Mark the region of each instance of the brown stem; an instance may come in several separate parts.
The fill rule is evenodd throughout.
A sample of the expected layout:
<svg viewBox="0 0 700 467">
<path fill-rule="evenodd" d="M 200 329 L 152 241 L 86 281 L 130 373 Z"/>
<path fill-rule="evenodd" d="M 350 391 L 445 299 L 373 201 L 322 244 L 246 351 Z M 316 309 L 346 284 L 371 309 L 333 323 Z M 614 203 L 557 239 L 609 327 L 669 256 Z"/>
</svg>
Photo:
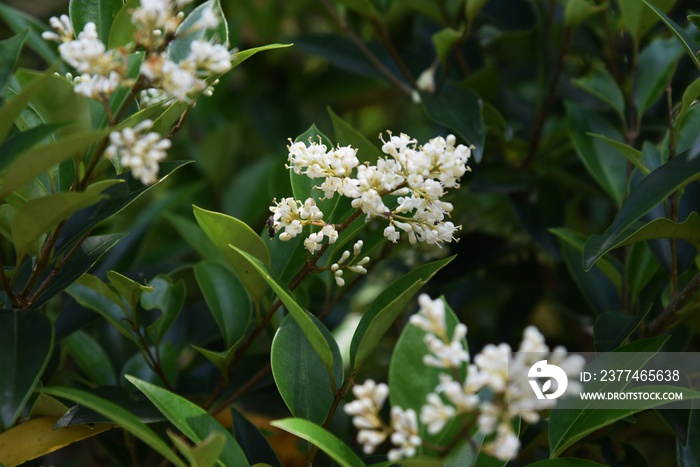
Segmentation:
<svg viewBox="0 0 700 467">
<path fill-rule="evenodd" d="M 51 253 L 62 229 L 65 224 L 65 221 L 61 221 L 54 230 L 48 237 L 45 242 L 30 275 L 30 276 L 22 292 L 17 299 L 18 305 L 21 307 L 27 307 L 32 304 L 29 299 L 29 295 L 34 287 L 35 287 L 42 273 L 48 264 L 50 260 Z"/>
<path fill-rule="evenodd" d="M 344 19 L 335 9 L 329 0 L 321 0 L 327 10 L 341 29 L 345 32 L 363 54 L 375 67 L 383 75 L 394 85 L 409 96 L 414 93 L 410 87 L 395 76 L 364 43 L 350 27 Z"/>
<path fill-rule="evenodd" d="M 166 389 L 172 391 L 173 389 L 168 380 L 163 370 L 159 360 L 154 357 L 149 348 L 149 346 L 139 328 L 136 326 L 135 321 L 127 320 L 131 325 L 133 331 L 137 336 L 143 348 L 146 359 L 146 362 L 149 366 L 161 379 Z M 137 313 L 135 309 L 133 313 Z"/>
<path fill-rule="evenodd" d="M 529 169 L 534 162 L 536 153 L 540 144 L 543 129 L 552 107 L 555 99 L 562 70 L 563 70 L 564 57 L 568 49 L 572 34 L 572 27 L 566 27 L 557 59 L 553 75 L 550 81 L 546 99 L 543 105 L 537 113 L 533 127 L 533 133 L 530 142 L 526 159 L 522 166 L 523 171 Z"/>
<path fill-rule="evenodd" d="M 667 307 L 653 320 L 649 324 L 646 334 L 652 336 L 663 333 L 672 323 L 675 317 L 677 311 L 681 309 L 693 296 L 700 288 L 700 272 L 698 272 L 684 288 L 681 292 L 674 296 L 670 301 Z"/>
<path fill-rule="evenodd" d="M 382 43 L 382 44 L 389 53 L 403 75 L 414 90 L 417 86 L 415 80 L 412 74 L 394 46 L 384 26 L 375 19 L 374 18 L 371 22 L 372 27 Z"/>
<path fill-rule="evenodd" d="M 6 274 L 5 275 L 4 265 L 0 254 L 0 282 L 8 297 L 13 305 L 14 306 L 16 298 L 13 292 Z"/>
</svg>

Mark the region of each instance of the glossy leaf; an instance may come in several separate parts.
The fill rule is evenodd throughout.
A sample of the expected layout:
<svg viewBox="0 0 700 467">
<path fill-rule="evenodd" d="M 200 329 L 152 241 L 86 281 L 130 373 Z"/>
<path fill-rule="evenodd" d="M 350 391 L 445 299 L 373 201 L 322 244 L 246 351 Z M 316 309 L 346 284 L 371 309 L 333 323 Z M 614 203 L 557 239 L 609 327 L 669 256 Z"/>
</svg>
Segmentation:
<svg viewBox="0 0 700 467">
<path fill-rule="evenodd" d="M 1 174 L 3 187 L 1 197 L 5 197 L 12 191 L 21 187 L 35 177 L 62 161 L 76 154 L 84 151 L 91 145 L 107 134 L 108 130 L 101 130 L 76 133 L 62 138 L 58 141 L 35 147 L 19 155 Z"/>
<path fill-rule="evenodd" d="M 625 27 L 636 41 L 639 41 L 644 34 L 655 24 L 660 20 L 638 0 L 619 0 L 619 4 L 622 15 L 623 22 Z M 664 11 L 668 11 L 675 2 L 675 0 L 655 0 L 652 2 Z"/>
<path fill-rule="evenodd" d="M 676 228 L 672 222 L 659 219 L 652 221 L 652 227 L 647 228 L 639 237 L 633 237 L 642 227 L 636 222 L 676 191 L 691 182 L 700 178 L 700 157 L 690 161 L 687 153 L 677 157 L 655 170 L 641 182 L 629 196 L 618 213 L 612 225 L 601 235 L 593 235 L 587 241 L 584 248 L 584 263 L 586 270 L 590 269 L 596 261 L 608 251 L 621 245 L 632 237 L 637 241 L 644 240 L 643 235 L 649 235 L 653 238 L 660 226 L 673 232 Z M 691 222 L 697 222 L 697 216 L 688 217 Z M 678 229 L 679 234 L 685 229 Z"/>
<path fill-rule="evenodd" d="M 570 138 L 579 158 L 593 178 L 610 196 L 618 205 L 622 203 L 626 190 L 626 177 L 627 165 L 625 159 L 618 154 L 616 150 L 601 141 L 592 138 L 587 134 L 592 133 L 605 135 L 610 139 L 622 141 L 621 133 L 599 114 L 586 108 L 579 104 L 570 101 L 566 103 L 567 126 Z"/>
<path fill-rule="evenodd" d="M 141 306 L 146 310 L 151 310 L 155 309 L 159 310 L 162 314 L 155 322 L 148 326 L 148 332 L 149 336 L 156 346 L 158 345 L 179 315 L 185 303 L 185 284 L 182 279 L 174 283 L 166 276 L 160 275 L 147 284 L 153 288 L 152 291 L 142 294 L 140 298 Z"/>
<path fill-rule="evenodd" d="M 173 425 L 195 443 L 200 443 L 211 433 L 221 433 L 225 439 L 225 444 L 222 452 L 216 463 L 224 467 L 236 465 L 241 466 L 249 465 L 242 450 L 231 434 L 215 419 L 203 409 L 184 398 L 162 388 L 130 376 L 124 376 L 150 399 L 157 408 L 164 414 Z"/>
<path fill-rule="evenodd" d="M 9 78 L 13 71 L 18 61 L 20 52 L 27 38 L 28 31 L 23 31 L 8 39 L 0 41 L 0 102 L 2 102 L 2 97 Z"/>
<path fill-rule="evenodd" d="M 682 98 L 681 107 L 676 118 L 677 125 L 683 122 L 684 118 L 688 111 L 694 104 L 697 99 L 700 98 L 700 78 L 698 78 L 690 84 L 686 89 L 683 94 Z"/>
<path fill-rule="evenodd" d="M 596 138 L 607 143 L 612 147 L 616 149 L 632 163 L 642 174 L 647 175 L 651 172 L 644 164 L 643 156 L 644 157 L 642 152 L 624 143 L 609 138 L 603 135 L 591 133 L 588 133 L 589 136 Z"/>
<path fill-rule="evenodd" d="M 107 271 L 107 278 L 109 281 L 111 286 L 116 292 L 120 299 L 127 304 L 130 310 L 137 310 L 140 299 L 143 294 L 153 292 L 153 287 L 142 284 L 114 270 Z"/>
<path fill-rule="evenodd" d="M 171 60 L 178 62 L 182 61 L 189 55 L 191 43 L 196 40 L 203 40 L 205 41 L 214 40 L 214 42 L 228 46 L 229 42 L 227 21 L 223 14 L 219 0 L 208 0 L 198 6 L 185 18 L 176 31 L 176 39 L 169 44 L 168 51 Z M 202 28 L 198 24 L 206 10 L 219 19 L 219 25 L 212 29 Z"/>
<path fill-rule="evenodd" d="M 639 111 L 638 118 L 641 118 L 645 111 L 658 100 L 664 94 L 667 84 L 672 77 L 678 61 L 682 54 L 682 49 L 674 38 L 667 39 L 657 39 L 645 47 L 640 54 L 638 60 L 640 69 L 656 70 L 654 73 L 643 73 L 638 76 L 635 93 L 636 104 Z"/>
<path fill-rule="evenodd" d="M 275 452 L 271 447 L 266 438 L 254 424 L 244 416 L 245 415 L 232 406 L 231 409 L 231 414 L 233 422 L 233 432 L 236 439 L 246 455 L 248 460 L 251 465 L 257 462 L 263 462 L 270 466 L 277 467 L 282 467 L 280 462 Z"/>
<path fill-rule="evenodd" d="M 622 284 L 622 265 L 614 258 L 610 258 L 604 257 L 595 266 L 614 284 L 617 289 L 620 289 Z M 583 253 L 584 246 L 586 239 L 584 235 L 567 228 L 556 228 L 548 230 L 560 240 L 571 246 L 579 253 Z"/>
<path fill-rule="evenodd" d="M 618 115 L 623 116 L 625 104 L 622 92 L 612 76 L 603 66 L 596 66 L 586 75 L 572 81 L 575 85 L 608 104 Z"/>
<path fill-rule="evenodd" d="M 245 290 L 236 276 L 223 266 L 213 262 L 199 262 L 193 268 L 198 285 L 223 337 L 226 348 L 230 348 L 245 336 L 252 316 L 251 304 Z"/>
<path fill-rule="evenodd" d="M 0 463 L 6 467 L 13 467 L 23 464 L 28 461 L 45 455 L 72 444 L 97 435 L 115 427 L 110 424 L 103 424 L 91 427 L 85 425 L 66 428 L 57 430 L 54 425 L 58 417 L 53 416 L 44 416 L 29 420 L 5 432 L 0 434 Z"/>
<path fill-rule="evenodd" d="M 596 352 L 609 352 L 620 346 L 634 331 L 644 319 L 647 314 L 642 314 L 635 316 L 619 312 L 607 312 L 599 315 L 596 319 L 594 324 L 593 331 Z"/>
<path fill-rule="evenodd" d="M 71 0 L 69 4 L 69 14 L 76 36 L 84 29 L 85 24 L 91 22 L 95 24 L 97 29 L 98 37 L 103 43 L 107 43 L 111 27 L 115 17 L 123 5 L 123 0 Z"/>
<path fill-rule="evenodd" d="M 651 2 L 647 0 L 640 0 L 643 2 L 657 15 L 676 36 L 682 43 L 688 55 L 699 70 L 700 70 L 700 59 L 697 55 L 697 51 L 700 50 L 700 46 L 695 41 L 690 34 L 689 34 L 670 18 L 665 14 L 663 10 L 654 5 L 658 2 Z M 673 0 L 666 0 L 667 3 Z M 626 0 L 630 2 L 634 0 Z"/>
<path fill-rule="evenodd" d="M 592 432 L 639 411 L 643 409 L 571 409 L 565 408 L 565 400 L 553 410 L 550 417 L 549 432 L 549 444 L 552 457 L 556 457 L 575 442 Z M 615 350 L 615 367 L 633 371 L 642 367 L 646 362 L 639 353 L 655 353 L 659 351 L 670 336 L 660 336 L 637 341 Z M 629 382 L 623 381 L 600 383 L 599 391 L 623 391 Z M 586 371 L 594 372 L 599 368 L 611 368 L 605 366 L 605 355 L 593 361 L 586 367 Z M 624 361 L 622 355 L 626 352 L 634 352 L 631 357 Z M 659 405 L 659 401 L 648 401 L 654 403 L 650 406 Z M 588 405 L 595 404 L 592 400 Z"/>
<path fill-rule="evenodd" d="M 233 57 L 231 62 L 232 64 L 232 69 L 238 66 L 246 60 L 256 54 L 256 53 L 268 50 L 291 47 L 293 44 L 276 44 L 268 44 L 264 46 L 257 47 L 244 50 L 236 52 Z"/>
<path fill-rule="evenodd" d="M 330 346 L 323 332 L 316 326 L 314 317 L 298 303 L 287 286 L 279 283 L 259 259 L 248 253 L 233 246 L 231 248 L 237 251 L 247 262 L 255 268 L 277 295 L 287 310 L 295 320 L 317 354 L 325 367 L 329 377 L 333 377 L 334 373 L 334 357 Z"/>
<path fill-rule="evenodd" d="M 25 108 L 29 102 L 43 87 L 52 78 L 54 69 L 50 69 L 22 88 L 20 92 L 9 102 L 5 101 L 0 109 L 0 142 L 4 141 L 13 127 L 15 120 Z M 6 7 L 0 6 L 0 11 Z"/>
<path fill-rule="evenodd" d="M 128 0 L 122 5 L 120 10 L 116 14 L 109 30 L 109 34 L 107 43 L 109 49 L 114 49 L 125 46 L 135 41 L 134 35 L 136 32 L 136 27 L 131 20 L 133 9 L 140 5 L 140 0 Z"/>
<path fill-rule="evenodd" d="M 384 290 L 371 304 L 364 314 L 353 336 L 350 348 L 350 365 L 355 370 L 359 369 L 364 362 L 369 358 L 384 335 L 397 319 L 405 310 L 407 305 L 417 292 L 441 269 L 451 262 L 456 256 L 452 256 L 447 258 L 429 263 L 418 267 L 395 281 Z"/>
<path fill-rule="evenodd" d="M 117 385 L 116 374 L 110 360 L 102 346 L 92 337 L 84 331 L 80 330 L 62 340 L 62 346 L 65 348 L 81 371 L 87 375 L 90 380 L 99 386 Z"/>
<path fill-rule="evenodd" d="M 53 328 L 51 323 L 45 315 L 31 311 L 14 311 L 0 310 L 0 395 L 0 432 L 13 426 L 41 377 L 50 357 L 53 346 Z"/>
<path fill-rule="evenodd" d="M 342 359 L 335 339 L 318 319 L 309 314 L 310 319 L 323 336 L 332 352 L 334 366 L 331 380 L 322 360 L 292 316 L 287 316 L 282 322 L 276 333 L 272 343 L 271 356 L 272 373 L 279 392 L 293 416 L 321 424 L 325 421 L 333 402 L 337 387 L 342 386 L 343 376 Z"/>
<path fill-rule="evenodd" d="M 236 250 L 229 247 L 231 245 L 250 254 L 261 262 L 266 269 L 270 267 L 270 257 L 266 245 L 259 236 L 249 226 L 237 219 L 220 213 L 204 210 L 194 205 L 194 214 L 198 223 L 228 263 L 250 295 L 253 301 L 259 301 L 262 297 L 267 288 L 266 281 L 262 274 L 251 267 Z"/>
<path fill-rule="evenodd" d="M 48 138 L 55 132 L 65 125 L 59 124 L 40 124 L 40 125 L 15 134 L 0 145 L 0 171 L 5 169 L 17 156 L 26 151 L 39 144 L 46 143 Z"/>
<path fill-rule="evenodd" d="M 365 465 L 349 446 L 332 434 L 320 426 L 310 421 L 297 418 L 288 418 L 271 422 L 271 425 L 293 434 L 315 445 L 341 466 L 344 467 L 364 467 Z"/>
<path fill-rule="evenodd" d="M 581 252 L 570 244 L 560 240 L 560 250 L 568 271 L 581 292 L 585 300 L 596 313 L 602 313 L 619 310 L 619 287 L 604 274 L 603 271 L 597 268 L 588 271 L 584 270 Z"/>
<path fill-rule="evenodd" d="M 473 155 L 477 163 L 481 161 L 483 155 L 485 135 L 482 112 L 482 103 L 479 97 L 471 90 L 464 88 L 449 88 L 436 95 L 424 92 L 420 93 L 423 108 L 430 119 L 437 123 L 453 130 L 458 138 L 462 139 L 461 143 L 468 145 L 474 145 Z"/>
<path fill-rule="evenodd" d="M 42 392 L 49 395 L 70 400 L 88 408 L 104 416 L 111 420 L 158 452 L 166 459 L 177 467 L 186 467 L 186 465 L 165 442 L 152 430 L 131 413 L 117 404 L 84 391 L 72 388 L 54 387 L 43 388 Z"/>
<path fill-rule="evenodd" d="M 29 15 L 4 3 L 0 3 L 0 17 L 10 28 L 16 35 L 28 30 L 27 45 L 41 57 L 46 63 L 51 64 L 55 63 L 59 57 L 55 49 L 41 37 L 41 33 L 48 29 L 48 26 Z"/>
<path fill-rule="evenodd" d="M 199 443 L 195 446 L 191 446 L 182 438 L 169 431 L 168 435 L 173 443 L 188 461 L 191 466 L 202 467 L 210 467 L 216 464 L 216 462 L 224 447 L 226 440 L 223 434 L 214 432 L 211 433 Z"/>
</svg>

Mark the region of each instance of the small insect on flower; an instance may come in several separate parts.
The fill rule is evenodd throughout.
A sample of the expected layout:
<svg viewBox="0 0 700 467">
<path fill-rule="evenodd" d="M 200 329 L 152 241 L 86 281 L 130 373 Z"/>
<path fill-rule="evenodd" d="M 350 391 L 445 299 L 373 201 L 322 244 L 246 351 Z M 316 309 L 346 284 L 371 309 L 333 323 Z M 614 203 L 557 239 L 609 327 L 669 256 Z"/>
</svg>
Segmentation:
<svg viewBox="0 0 700 467">
<path fill-rule="evenodd" d="M 266 224 L 270 238 L 274 238 L 276 234 L 276 230 L 274 224 L 274 215 L 270 215 L 267 219 Z"/>
</svg>

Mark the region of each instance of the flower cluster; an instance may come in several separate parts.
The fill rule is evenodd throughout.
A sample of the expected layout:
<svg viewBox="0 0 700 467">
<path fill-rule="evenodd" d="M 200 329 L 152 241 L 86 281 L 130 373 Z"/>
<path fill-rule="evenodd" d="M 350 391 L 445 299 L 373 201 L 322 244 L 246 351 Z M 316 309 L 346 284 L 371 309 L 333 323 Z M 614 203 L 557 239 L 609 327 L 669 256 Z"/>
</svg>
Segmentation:
<svg viewBox="0 0 700 467">
<path fill-rule="evenodd" d="M 360 260 L 359 257 L 363 244 L 363 240 L 358 240 L 353 247 L 353 258 L 346 264 L 344 264 L 350 256 L 350 251 L 348 250 L 344 251 L 338 261 L 331 265 L 330 269 L 334 276 L 336 282 L 339 287 L 344 286 L 345 282 L 343 278 L 343 270 L 346 269 L 357 274 L 366 274 L 367 270 L 364 266 L 371 260 L 367 255 Z"/>
<path fill-rule="evenodd" d="M 138 179 L 145 185 L 150 185 L 156 181 L 159 168 L 158 163 L 167 157 L 166 150 L 170 148 L 172 141 L 160 137 L 156 132 L 145 133 L 154 123 L 150 120 L 146 120 L 131 128 L 126 128 L 121 131 L 115 131 L 110 134 L 110 143 L 104 155 L 110 159 L 119 156 L 119 162 L 121 166 L 131 168 L 133 176 Z"/>
<path fill-rule="evenodd" d="M 526 327 L 518 352 L 512 353 L 509 344 L 487 345 L 468 366 L 467 377 L 463 382 L 453 379 L 470 359 L 463 341 L 468 329 L 461 323 L 454 327 L 452 338 L 448 338 L 444 303 L 440 300 L 431 300 L 426 294 L 419 297 L 420 312 L 410 318 L 410 323 L 426 332 L 424 339 L 429 352 L 423 359 L 424 364 L 450 371 L 439 374 L 439 382 L 434 391 L 427 395 L 425 405 L 421 407 L 419 421 L 430 435 L 438 435 L 455 417 L 463 417 L 464 424 L 473 419 L 479 432 L 486 438 L 480 449 L 500 460 L 506 461 L 516 455 L 521 444 L 513 428 L 514 417 L 520 416 L 527 423 L 538 423 L 541 411 L 553 408 L 556 399 L 538 399 L 531 388 L 528 378 L 528 371 L 535 363 L 544 359 L 560 367 L 569 376 L 579 373 L 585 362 L 582 356 L 570 356 L 562 346 L 550 351 L 541 333 L 533 326 Z M 363 428 L 359 409 L 364 392 L 360 390 L 356 395 L 359 399 L 346 405 L 346 413 L 354 416 L 353 421 L 358 429 L 373 430 L 374 435 L 365 434 L 357 439 L 370 454 L 394 430 L 398 431 L 393 416 L 395 410 L 410 422 L 411 417 L 399 407 L 392 408 L 392 426 L 387 428 L 376 414 L 371 427 Z M 422 444 L 417 423 L 412 425 L 410 448 L 390 451 L 389 460 L 394 461 L 414 455 L 416 447 Z M 581 390 L 576 382 L 571 380 L 566 389 L 567 394 Z M 479 392 L 488 388 L 488 397 L 480 396 Z M 369 387 L 381 386 L 369 381 L 364 384 Z M 396 439 L 406 439 L 402 433 Z"/>
<path fill-rule="evenodd" d="M 141 82 L 140 91 L 144 87 L 162 92 L 169 98 L 190 102 L 193 96 L 202 92 L 206 94 L 210 87 L 206 80 L 210 76 L 227 72 L 231 67 L 231 52 L 223 45 L 197 39 L 191 41 L 189 55 L 178 62 L 172 61 L 166 47 L 175 39 L 202 29 L 215 29 L 221 21 L 211 8 L 202 10 L 195 24 L 183 32 L 178 29 L 185 17 L 181 9 L 193 0 L 142 0 L 139 6 L 131 11 L 131 20 L 135 27 L 134 43 L 145 51 L 145 57 L 140 69 Z M 42 34 L 43 39 L 60 42 L 59 51 L 63 60 L 77 70 L 79 74 L 73 81 L 75 92 L 97 100 L 105 101 L 121 86 L 133 86 L 136 81 L 127 75 L 127 52 L 126 48 L 110 49 L 101 41 L 95 23 L 87 23 L 76 39 L 70 17 L 63 15 L 59 18 L 51 17 L 50 24 L 56 32 L 47 31 Z"/>
<path fill-rule="evenodd" d="M 289 145 L 288 165 L 296 173 L 314 179 L 324 179 L 316 188 L 323 191 L 325 199 L 332 199 L 336 194 L 352 199 L 351 205 L 362 212 L 367 220 L 378 217 L 385 219 L 389 224 L 384 231 L 384 237 L 396 243 L 403 232 L 412 244 L 419 242 L 434 244 L 456 240 L 454 234 L 461 228 L 446 220 L 454 208 L 450 203 L 442 200 L 448 188 L 458 188 L 460 179 L 468 169 L 466 164 L 470 156 L 470 148 L 457 144 L 454 135 L 434 138 L 422 146 L 417 146 L 417 141 L 404 134 L 393 136 L 390 132 L 388 141 L 383 140 L 382 151 L 386 156 L 379 159 L 375 165 L 361 164 L 357 156 L 357 150 L 349 146 L 330 148 L 320 142 L 297 142 Z M 318 226 L 321 231 L 313 232 L 304 244 L 312 254 L 320 249 L 325 236 L 329 243 L 334 243 L 338 227 L 325 221 L 323 212 L 315 211 L 315 217 L 304 216 L 300 208 L 310 203 L 318 210 L 312 197 L 304 201 L 288 198 L 272 206 L 274 232 L 285 230 L 280 236 L 280 240 L 288 240 L 300 234 L 306 225 Z M 397 196 L 395 204 L 390 207 L 385 204 L 385 196 Z"/>
</svg>

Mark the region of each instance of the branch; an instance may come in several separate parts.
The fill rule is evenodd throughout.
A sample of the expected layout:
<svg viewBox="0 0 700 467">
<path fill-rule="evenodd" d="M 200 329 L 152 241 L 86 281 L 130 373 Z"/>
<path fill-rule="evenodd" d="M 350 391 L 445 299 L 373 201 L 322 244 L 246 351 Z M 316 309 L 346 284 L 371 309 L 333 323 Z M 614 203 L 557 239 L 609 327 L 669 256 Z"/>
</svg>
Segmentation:
<svg viewBox="0 0 700 467">
<path fill-rule="evenodd" d="M 691 280 L 681 292 L 673 297 L 666 308 L 653 320 L 649 324 L 646 334 L 649 336 L 657 335 L 665 332 L 672 323 L 678 311 L 686 305 L 697 291 L 700 290 L 700 272 L 698 272 Z"/>
</svg>

